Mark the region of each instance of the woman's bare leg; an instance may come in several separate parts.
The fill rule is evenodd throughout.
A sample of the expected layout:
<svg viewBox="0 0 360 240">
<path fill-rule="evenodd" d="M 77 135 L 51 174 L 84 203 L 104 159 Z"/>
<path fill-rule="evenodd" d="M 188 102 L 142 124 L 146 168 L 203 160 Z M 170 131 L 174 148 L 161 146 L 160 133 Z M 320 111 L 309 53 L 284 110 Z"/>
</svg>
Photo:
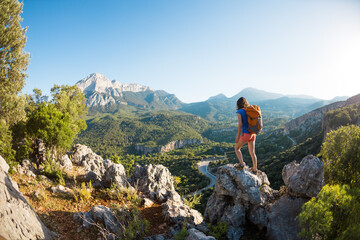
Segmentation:
<svg viewBox="0 0 360 240">
<path fill-rule="evenodd" d="M 254 170 L 257 170 L 257 157 L 255 153 L 255 141 L 251 141 L 253 142 L 248 142 L 248 147 L 249 153 L 252 159 L 253 167 Z"/>
<path fill-rule="evenodd" d="M 245 165 L 245 161 L 244 163 L 243 158 L 241 151 L 241 147 L 247 142 L 244 142 L 240 140 L 236 143 L 235 148 L 235 152 L 238 159 L 240 163 L 240 164 Z"/>
</svg>

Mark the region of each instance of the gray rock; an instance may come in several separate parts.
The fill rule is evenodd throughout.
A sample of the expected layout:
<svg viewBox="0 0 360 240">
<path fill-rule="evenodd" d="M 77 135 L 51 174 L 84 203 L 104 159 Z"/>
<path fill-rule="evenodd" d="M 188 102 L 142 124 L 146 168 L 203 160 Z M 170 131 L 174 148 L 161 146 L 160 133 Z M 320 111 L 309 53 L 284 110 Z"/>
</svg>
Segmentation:
<svg viewBox="0 0 360 240">
<path fill-rule="evenodd" d="M 203 222 L 203 218 L 201 214 L 196 210 L 192 209 L 188 206 L 186 205 L 182 202 L 175 202 L 171 200 L 168 200 L 168 201 L 162 204 L 163 211 L 162 212 L 166 220 L 176 224 L 181 223 L 185 221 L 190 222 L 188 223 L 200 224 Z"/>
<path fill-rule="evenodd" d="M 57 185 L 59 186 L 55 186 L 51 187 L 51 191 L 54 193 L 58 193 L 71 195 L 73 192 L 73 190 L 69 188 L 65 187 L 61 185 Z"/>
<path fill-rule="evenodd" d="M 0 157 L 0 168 L 7 173 L 9 169 L 9 166 L 6 162 L 2 157 L 1 155 Z"/>
<path fill-rule="evenodd" d="M 194 228 L 192 228 L 188 230 L 189 235 L 187 236 L 186 240 L 216 240 L 215 238 L 211 236 L 207 236 L 202 232 Z"/>
<path fill-rule="evenodd" d="M 133 174 L 131 177 L 131 182 L 133 186 L 150 198 L 157 201 L 164 202 L 169 198 L 171 194 L 176 198 L 176 194 L 172 194 L 175 190 L 172 177 L 170 172 L 167 168 L 162 165 L 154 165 L 150 164 L 143 167 L 139 165 L 135 167 Z"/>
<path fill-rule="evenodd" d="M 17 165 L 17 171 L 19 174 L 23 174 L 32 177 L 36 177 L 35 171 L 36 173 L 36 169 L 29 160 L 25 159 L 20 166 L 20 164 Z"/>
<path fill-rule="evenodd" d="M 119 188 L 123 187 L 128 188 L 132 188 L 131 184 L 127 181 L 125 169 L 122 164 L 117 164 L 113 163 L 109 160 L 107 160 L 103 163 L 106 167 L 106 171 L 104 177 L 104 183 L 106 187 L 110 187 L 113 184 L 117 184 L 115 185 Z"/>
<path fill-rule="evenodd" d="M 205 212 L 205 219 L 212 224 L 216 224 L 222 221 L 226 222 L 229 229 L 227 235 L 228 239 L 239 239 L 244 233 L 244 228 L 246 221 L 257 226 L 260 230 L 265 231 L 268 239 L 296 239 L 299 232 L 297 217 L 301 210 L 302 205 L 312 196 L 316 196 L 323 186 L 323 163 L 317 158 L 313 156 L 307 156 L 302 160 L 300 164 L 293 163 L 286 165 L 283 169 L 283 177 L 287 187 L 287 193 L 281 196 L 279 191 L 271 189 L 266 174 L 260 171 L 256 176 L 246 169 L 242 170 L 237 170 L 230 164 L 220 167 L 217 172 L 217 180 L 213 193 L 209 198 Z"/>
<path fill-rule="evenodd" d="M 71 161 L 68 155 L 67 154 L 65 155 L 59 159 L 60 168 L 64 169 L 64 170 L 68 171 L 73 169 L 73 166 Z"/>
<path fill-rule="evenodd" d="M 293 196 L 306 197 L 315 197 L 320 191 L 324 185 L 324 163 L 318 158 L 310 155 L 303 158 L 299 165 L 293 162 L 284 166 L 282 172 L 282 176 L 285 184 L 287 188 L 289 194 Z"/>
<path fill-rule="evenodd" d="M 267 233 L 267 238 L 271 240 L 279 240 L 298 239 L 297 235 L 300 231 L 298 224 L 298 216 L 304 203 L 308 201 L 308 198 L 293 197 L 286 195 L 284 195 L 277 201 L 269 206 L 268 214 Z"/>
<path fill-rule="evenodd" d="M 1 167 L 0 176 L 0 236 L 6 239 L 52 239 L 57 235 L 52 232 L 45 226 L 21 193 L 17 190 L 14 183 L 6 172 Z"/>
<path fill-rule="evenodd" d="M 82 226 L 82 227 L 87 228 L 91 228 L 95 223 L 100 224 L 106 228 L 109 232 L 113 234 L 117 234 L 119 230 L 120 232 L 121 227 L 116 218 L 111 208 L 106 207 L 97 205 L 92 208 L 89 212 L 83 212 L 75 213 L 74 215 L 74 219 L 83 225 Z M 110 237 L 112 236 L 107 236 Z"/>
<path fill-rule="evenodd" d="M 81 163 L 86 155 L 94 152 L 87 146 L 79 144 L 77 144 L 72 147 L 72 155 L 71 160 L 74 164 L 81 165 Z"/>
</svg>

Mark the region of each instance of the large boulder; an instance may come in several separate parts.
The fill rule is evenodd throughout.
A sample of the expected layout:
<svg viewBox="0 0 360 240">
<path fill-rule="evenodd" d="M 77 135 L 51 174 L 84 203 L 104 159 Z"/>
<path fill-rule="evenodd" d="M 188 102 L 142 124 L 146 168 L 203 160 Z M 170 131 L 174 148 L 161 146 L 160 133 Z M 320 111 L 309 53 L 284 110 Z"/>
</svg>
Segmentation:
<svg viewBox="0 0 360 240">
<path fill-rule="evenodd" d="M 125 169 L 122 164 L 119 164 L 113 163 L 109 160 L 105 160 L 104 164 L 105 168 L 104 179 L 103 179 L 105 187 L 109 187 L 113 184 L 114 184 L 119 188 L 123 188 L 121 187 L 128 188 L 132 188 L 131 184 L 127 181 Z"/>
<path fill-rule="evenodd" d="M 11 239 L 53 239 L 56 235 L 48 229 L 42 222 L 35 212 L 21 193 L 17 189 L 17 184 L 13 182 L 9 175 L 7 173 L 8 166 L 3 167 L 1 164 L 0 169 L 0 238 Z"/>
<path fill-rule="evenodd" d="M 267 230 L 266 233 L 267 238 L 271 240 L 277 240 L 298 239 L 297 236 L 301 229 L 300 228 L 297 219 L 303 205 L 305 203 L 309 200 L 301 197 L 293 197 L 286 194 L 273 204 L 269 204 L 269 208 L 267 211 L 267 224 L 265 225 Z"/>
<path fill-rule="evenodd" d="M 79 165 L 81 165 L 82 161 L 83 161 L 85 156 L 88 154 L 93 153 L 93 151 L 87 146 L 81 144 L 77 144 L 72 147 L 72 155 L 71 160 L 74 164 Z"/>
<path fill-rule="evenodd" d="M 60 168 L 65 169 L 63 170 L 69 171 L 73 169 L 73 165 L 72 162 L 67 154 L 65 155 L 60 158 L 58 163 Z"/>
<path fill-rule="evenodd" d="M 309 155 L 302 159 L 299 165 L 295 161 L 285 166 L 282 171 L 282 176 L 285 184 L 290 195 L 298 197 L 307 197 L 309 198 L 317 196 L 320 191 L 324 185 L 324 165 L 322 161 L 318 158 L 312 155 Z"/>
<path fill-rule="evenodd" d="M 217 181 L 215 185 L 214 190 L 208 201 L 204 216 L 207 221 L 213 224 L 223 221 L 227 223 L 229 229 L 227 235 L 228 239 L 234 240 L 240 239 L 246 230 L 245 227 L 248 223 L 256 226 L 266 234 L 266 238 L 275 240 L 296 239 L 299 232 L 298 222 L 297 217 L 301 210 L 302 205 L 321 190 L 324 182 L 323 165 L 319 159 L 311 155 L 304 158 L 300 164 L 291 163 L 283 167 L 283 176 L 287 191 L 281 196 L 280 192 L 272 189 L 265 173 L 260 171 L 255 175 L 247 169 L 238 170 L 231 164 L 220 167 L 217 172 Z"/>
<path fill-rule="evenodd" d="M 132 186 L 128 181 L 126 175 L 123 165 L 113 163 L 110 159 L 105 160 L 100 156 L 95 153 L 88 147 L 80 144 L 76 144 L 73 148 L 73 154 L 71 158 L 73 162 L 83 167 L 84 175 L 86 181 L 91 181 L 94 187 L 109 187 L 115 184 L 119 188 L 124 187 L 128 188 Z"/>
<path fill-rule="evenodd" d="M 90 228 L 95 225 L 99 226 L 103 226 L 108 232 L 108 234 L 107 238 L 110 239 L 116 239 L 115 237 L 118 232 L 119 232 L 121 228 L 120 224 L 117 220 L 115 215 L 112 209 L 105 206 L 96 205 L 88 212 L 79 212 L 74 214 L 74 219 L 81 224 L 83 228 Z"/>
<path fill-rule="evenodd" d="M 191 223 L 197 225 L 202 223 L 203 222 L 203 218 L 201 214 L 201 213 L 196 210 L 192 209 L 181 201 L 176 201 L 168 200 L 168 201 L 162 204 L 163 211 L 162 212 L 166 220 L 171 222 L 177 224 L 187 221 L 189 223 Z"/>
<path fill-rule="evenodd" d="M 137 187 L 139 191 L 143 192 L 145 195 L 152 199 L 160 202 L 164 202 L 173 197 L 178 198 L 178 194 L 175 191 L 172 175 L 168 169 L 162 165 L 154 165 L 150 164 L 145 166 L 136 166 L 131 177 L 131 181 L 132 185 Z"/>
</svg>

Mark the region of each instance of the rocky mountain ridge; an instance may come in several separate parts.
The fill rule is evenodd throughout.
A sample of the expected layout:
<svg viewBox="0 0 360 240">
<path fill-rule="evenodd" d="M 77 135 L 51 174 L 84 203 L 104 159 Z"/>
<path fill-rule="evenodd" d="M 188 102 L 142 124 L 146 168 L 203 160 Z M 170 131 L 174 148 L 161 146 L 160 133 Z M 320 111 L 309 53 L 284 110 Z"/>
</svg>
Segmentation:
<svg viewBox="0 0 360 240">
<path fill-rule="evenodd" d="M 342 107 L 351 105 L 352 104 L 360 103 L 360 94 L 348 98 L 346 101 L 340 101 L 323 106 L 305 114 L 297 118 L 292 120 L 285 124 L 284 132 L 288 135 L 291 131 L 298 130 L 304 133 L 309 131 L 317 127 L 320 131 L 324 130 L 328 132 L 329 130 L 326 123 L 322 123 L 324 117 L 326 113 L 332 110 L 338 109 Z"/>
<path fill-rule="evenodd" d="M 122 84 L 115 80 L 111 81 L 103 75 L 98 73 L 94 73 L 89 75 L 75 84 L 77 86 L 82 90 L 86 98 L 86 104 L 90 107 L 90 112 L 94 111 L 107 112 L 114 112 L 122 108 L 134 107 L 140 109 L 176 109 L 183 104 L 174 94 L 170 94 L 161 90 L 154 90 L 149 87 L 138 84 Z"/>
</svg>

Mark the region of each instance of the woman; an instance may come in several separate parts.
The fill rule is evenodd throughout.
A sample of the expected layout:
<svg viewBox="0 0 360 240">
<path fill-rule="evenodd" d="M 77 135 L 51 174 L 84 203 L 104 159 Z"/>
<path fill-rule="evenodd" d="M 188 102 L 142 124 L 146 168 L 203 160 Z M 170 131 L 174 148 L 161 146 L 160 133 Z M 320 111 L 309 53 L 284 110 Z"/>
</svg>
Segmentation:
<svg viewBox="0 0 360 240">
<path fill-rule="evenodd" d="M 248 148 L 250 155 L 252 159 L 253 167 L 251 171 L 256 174 L 257 172 L 257 158 L 255 152 L 255 146 L 256 134 L 252 134 L 247 130 L 248 126 L 247 116 L 245 111 L 243 108 L 249 107 L 250 105 L 244 97 L 240 97 L 237 102 L 237 107 L 238 127 L 238 131 L 237 136 L 235 142 L 236 143 L 235 148 L 235 152 L 239 160 L 240 164 L 236 164 L 241 168 L 244 168 L 246 164 L 243 160 L 243 157 L 241 151 L 241 147 L 246 143 L 248 143 Z"/>
</svg>

